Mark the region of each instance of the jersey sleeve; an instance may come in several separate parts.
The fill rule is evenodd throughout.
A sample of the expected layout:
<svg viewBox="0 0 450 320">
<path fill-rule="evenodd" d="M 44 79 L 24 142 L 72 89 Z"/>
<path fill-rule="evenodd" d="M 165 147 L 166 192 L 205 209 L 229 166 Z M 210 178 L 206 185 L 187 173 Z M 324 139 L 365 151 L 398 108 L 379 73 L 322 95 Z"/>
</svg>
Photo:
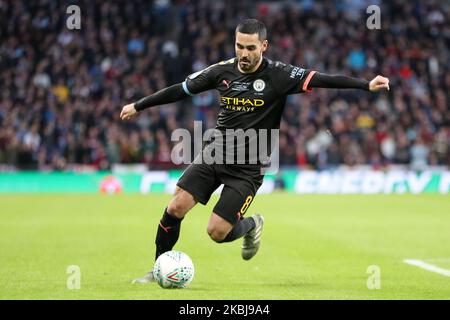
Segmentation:
<svg viewBox="0 0 450 320">
<path fill-rule="evenodd" d="M 316 72 L 310 69 L 306 69 L 296 66 L 279 63 L 280 65 L 277 69 L 277 71 L 274 76 L 274 84 L 276 87 L 278 92 L 282 94 L 294 94 L 299 93 L 308 92 L 312 90 L 309 86 L 311 80 L 313 76 Z"/>
<path fill-rule="evenodd" d="M 204 69 L 191 74 L 185 80 L 182 84 L 182 87 L 185 93 L 192 96 L 201 92 L 216 88 L 217 86 L 216 75 L 215 77 L 216 72 L 217 64 L 216 65 L 212 65 Z"/>
</svg>

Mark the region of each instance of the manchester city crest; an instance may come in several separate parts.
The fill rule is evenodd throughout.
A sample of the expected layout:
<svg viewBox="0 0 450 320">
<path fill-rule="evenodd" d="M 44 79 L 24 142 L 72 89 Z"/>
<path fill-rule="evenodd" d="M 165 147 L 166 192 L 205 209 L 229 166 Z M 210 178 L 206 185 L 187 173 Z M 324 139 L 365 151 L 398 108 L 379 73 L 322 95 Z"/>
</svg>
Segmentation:
<svg viewBox="0 0 450 320">
<path fill-rule="evenodd" d="M 254 90 L 258 92 L 260 92 L 264 90 L 265 86 L 265 82 L 263 80 L 259 79 L 258 79 L 254 81 L 253 86 Z"/>
</svg>

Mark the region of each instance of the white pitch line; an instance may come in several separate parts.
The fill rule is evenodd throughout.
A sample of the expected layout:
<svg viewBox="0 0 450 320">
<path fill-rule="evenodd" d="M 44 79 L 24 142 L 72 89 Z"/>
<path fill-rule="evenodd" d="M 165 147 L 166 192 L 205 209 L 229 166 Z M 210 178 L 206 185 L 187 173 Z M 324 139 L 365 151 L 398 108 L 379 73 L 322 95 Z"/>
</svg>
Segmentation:
<svg viewBox="0 0 450 320">
<path fill-rule="evenodd" d="M 422 268 L 428 271 L 437 273 L 447 277 L 450 277 L 450 270 L 444 269 L 439 267 L 432 264 L 430 264 L 420 260 L 410 259 L 406 259 L 402 261 L 404 262 L 404 263 L 416 266 L 420 268 Z"/>
</svg>

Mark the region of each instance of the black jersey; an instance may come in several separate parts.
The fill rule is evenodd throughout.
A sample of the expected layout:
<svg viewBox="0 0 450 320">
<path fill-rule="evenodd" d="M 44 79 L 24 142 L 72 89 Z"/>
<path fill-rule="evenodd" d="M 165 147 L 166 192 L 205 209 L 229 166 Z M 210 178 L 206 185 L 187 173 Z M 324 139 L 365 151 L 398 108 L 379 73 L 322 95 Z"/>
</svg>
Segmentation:
<svg viewBox="0 0 450 320">
<path fill-rule="evenodd" d="M 183 83 L 183 87 L 186 93 L 192 95 L 210 89 L 217 89 L 220 94 L 220 111 L 217 122 L 217 129 L 247 129 L 251 128 L 260 129 L 275 129 L 279 128 L 281 117 L 285 104 L 287 95 L 304 92 L 308 90 L 307 86 L 314 72 L 303 68 L 274 61 L 264 58 L 259 68 L 254 73 L 242 73 L 238 70 L 237 59 L 233 58 L 227 61 L 218 63 L 198 72 L 191 74 Z"/>
<path fill-rule="evenodd" d="M 315 71 L 310 70 L 280 62 L 275 62 L 265 57 L 257 70 L 251 73 L 243 73 L 239 71 L 237 58 L 215 64 L 203 70 L 190 74 L 182 84 L 184 90 L 187 94 L 191 95 L 212 89 L 218 90 L 220 94 L 220 110 L 215 128 L 223 132 L 227 129 L 257 130 L 262 129 L 279 129 L 281 117 L 285 104 L 287 95 L 309 91 L 308 85 Z"/>
</svg>

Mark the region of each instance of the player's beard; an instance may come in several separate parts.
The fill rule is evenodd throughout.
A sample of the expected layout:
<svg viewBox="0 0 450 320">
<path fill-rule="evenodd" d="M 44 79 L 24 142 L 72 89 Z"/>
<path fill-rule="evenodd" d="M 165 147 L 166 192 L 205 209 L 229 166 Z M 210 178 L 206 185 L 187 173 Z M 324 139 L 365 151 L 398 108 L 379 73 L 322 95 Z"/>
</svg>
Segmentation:
<svg viewBox="0 0 450 320">
<path fill-rule="evenodd" d="M 249 58 L 240 58 L 239 62 L 240 64 L 240 68 L 244 71 L 251 71 L 259 62 L 261 58 L 260 56 L 257 56 L 253 61 Z M 240 62 L 248 62 L 244 64 Z"/>
</svg>

